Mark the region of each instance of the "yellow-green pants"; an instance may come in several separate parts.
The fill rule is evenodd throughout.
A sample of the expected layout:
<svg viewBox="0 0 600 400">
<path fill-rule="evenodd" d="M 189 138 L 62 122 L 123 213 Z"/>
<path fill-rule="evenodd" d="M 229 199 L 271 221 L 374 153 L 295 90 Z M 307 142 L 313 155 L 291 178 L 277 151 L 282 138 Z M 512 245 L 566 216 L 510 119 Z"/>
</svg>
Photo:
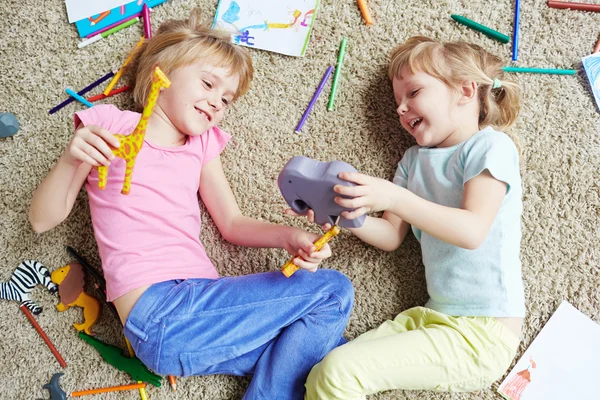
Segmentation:
<svg viewBox="0 0 600 400">
<path fill-rule="evenodd" d="M 513 359 L 519 344 L 519 338 L 502 323 L 491 317 L 453 317 L 422 307 L 415 307 L 399 314 L 395 319 L 384 322 L 380 327 L 365 333 L 354 340 L 333 350 L 318 364 L 313 367 L 307 379 L 305 400 L 339 400 L 364 399 L 367 394 L 393 389 L 451 391 L 472 391 L 488 387 L 505 373 Z"/>
</svg>

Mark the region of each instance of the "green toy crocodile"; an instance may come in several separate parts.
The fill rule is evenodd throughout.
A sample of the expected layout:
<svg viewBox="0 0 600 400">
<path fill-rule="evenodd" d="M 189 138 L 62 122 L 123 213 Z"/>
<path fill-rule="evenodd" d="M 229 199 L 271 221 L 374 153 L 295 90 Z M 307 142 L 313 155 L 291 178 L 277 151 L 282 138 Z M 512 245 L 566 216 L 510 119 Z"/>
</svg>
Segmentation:
<svg viewBox="0 0 600 400">
<path fill-rule="evenodd" d="M 136 381 L 141 381 L 146 382 L 160 388 L 162 377 L 153 373 L 136 357 L 128 357 L 122 349 L 116 346 L 107 344 L 83 332 L 79 332 L 79 337 L 99 351 L 102 357 L 106 362 L 120 370 L 127 373 Z"/>
</svg>

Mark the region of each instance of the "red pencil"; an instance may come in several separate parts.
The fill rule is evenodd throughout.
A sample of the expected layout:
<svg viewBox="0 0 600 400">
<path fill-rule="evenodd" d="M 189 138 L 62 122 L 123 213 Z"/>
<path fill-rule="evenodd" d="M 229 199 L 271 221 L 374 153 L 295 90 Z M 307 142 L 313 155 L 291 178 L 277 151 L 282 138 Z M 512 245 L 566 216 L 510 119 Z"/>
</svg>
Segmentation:
<svg viewBox="0 0 600 400">
<path fill-rule="evenodd" d="M 94 102 L 121 93 L 130 89 L 130 87 L 128 86 L 125 86 L 118 88 L 111 91 L 108 95 L 104 95 L 104 93 L 101 93 L 97 95 L 89 97 L 87 100 L 91 102 Z"/>
<path fill-rule="evenodd" d="M 30 312 L 25 306 L 26 305 L 21 305 L 20 308 L 27 317 L 49 348 L 61 366 L 61 367 L 66 368 L 66 363 L 60 354 L 52 343 L 48 337 L 39 325 L 33 316 Z"/>
<path fill-rule="evenodd" d="M 552 8 L 565 9 L 569 9 L 585 11 L 596 12 L 600 12 L 600 4 L 581 3 L 573 2 L 569 2 L 557 1 L 549 0 L 547 4 Z"/>
</svg>

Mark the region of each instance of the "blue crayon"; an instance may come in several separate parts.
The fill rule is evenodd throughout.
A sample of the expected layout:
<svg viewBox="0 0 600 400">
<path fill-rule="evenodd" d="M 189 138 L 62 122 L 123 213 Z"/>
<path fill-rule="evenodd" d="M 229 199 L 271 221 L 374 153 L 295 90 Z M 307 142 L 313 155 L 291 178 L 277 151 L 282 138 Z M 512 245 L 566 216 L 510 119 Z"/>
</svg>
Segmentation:
<svg viewBox="0 0 600 400">
<path fill-rule="evenodd" d="M 88 107 L 93 107 L 93 104 L 81 96 L 79 95 L 69 88 L 67 88 L 66 87 L 65 92 L 76 100 L 80 102 Z"/>
</svg>

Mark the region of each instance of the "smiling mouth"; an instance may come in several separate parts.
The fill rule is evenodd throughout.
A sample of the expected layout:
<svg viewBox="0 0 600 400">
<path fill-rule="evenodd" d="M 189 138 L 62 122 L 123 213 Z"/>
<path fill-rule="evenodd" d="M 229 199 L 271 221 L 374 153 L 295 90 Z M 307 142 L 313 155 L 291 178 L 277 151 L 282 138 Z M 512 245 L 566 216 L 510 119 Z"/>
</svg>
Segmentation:
<svg viewBox="0 0 600 400">
<path fill-rule="evenodd" d="M 410 121 L 409 121 L 408 125 L 410 126 L 411 130 L 413 130 L 421 123 L 423 119 L 419 117 L 420 118 L 416 118 Z"/>
<path fill-rule="evenodd" d="M 210 122 L 212 119 L 211 115 L 201 109 L 195 107 L 196 110 L 202 115 Z"/>
</svg>

